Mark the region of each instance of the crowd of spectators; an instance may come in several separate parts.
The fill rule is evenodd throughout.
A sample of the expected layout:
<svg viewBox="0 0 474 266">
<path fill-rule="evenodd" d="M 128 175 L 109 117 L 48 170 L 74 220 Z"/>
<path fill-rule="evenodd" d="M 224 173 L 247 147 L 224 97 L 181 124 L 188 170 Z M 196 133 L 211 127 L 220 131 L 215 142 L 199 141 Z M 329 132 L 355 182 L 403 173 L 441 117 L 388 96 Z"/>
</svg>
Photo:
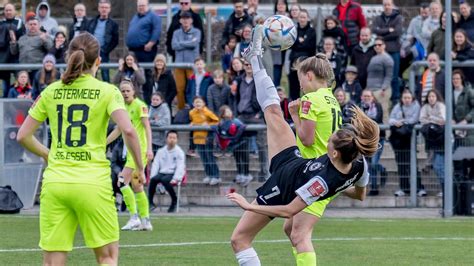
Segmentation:
<svg viewBox="0 0 474 266">
<path fill-rule="evenodd" d="M 474 91 L 470 84 L 474 81 L 474 67 L 465 67 L 454 71 L 452 81 L 444 81 L 444 70 L 440 63 L 444 56 L 444 33 L 446 26 L 446 15 L 439 1 L 420 4 L 418 16 L 412 18 L 407 29 L 403 28 L 405 18 L 391 0 L 380 0 L 384 11 L 369 24 L 359 2 L 352 0 L 341 0 L 323 21 L 321 36 L 317 36 L 316 27 L 309 12 L 296 3 L 283 0 L 275 0 L 273 13 L 291 17 L 297 28 L 296 43 L 287 51 L 264 50 L 263 63 L 276 86 L 287 85 L 278 88 L 283 112 L 289 124 L 288 102 L 300 98 L 300 86 L 294 66 L 298 59 L 312 56 L 318 51 L 326 54 L 335 72 L 334 90 L 345 115 L 350 116 L 349 106 L 358 105 L 374 120 L 392 126 L 390 142 L 394 148 L 400 179 L 400 190 L 395 194 L 400 196 L 408 191 L 408 161 L 411 138 L 395 137 L 405 125 L 422 124 L 443 126 L 447 119 L 451 119 L 457 124 L 472 124 L 474 115 Z M 262 111 L 257 102 L 251 66 L 239 55 L 250 43 L 252 27 L 265 19 L 258 10 L 259 0 L 233 0 L 233 11 L 226 21 L 218 47 L 222 49 L 221 68 L 209 70 L 202 58 L 204 50 L 204 30 L 202 17 L 193 10 L 191 0 L 179 0 L 179 9 L 173 16 L 166 33 L 166 40 L 160 40 L 163 20 L 150 9 L 148 0 L 136 0 L 137 10 L 128 24 L 128 30 L 123 37 L 128 51 L 118 62 L 118 68 L 111 79 L 108 69 L 101 69 L 100 79 L 116 84 L 124 80 L 132 81 L 138 96 L 149 105 L 151 125 L 159 127 L 173 124 L 175 115 L 182 122 L 198 125 L 215 125 L 216 132 L 195 131 L 191 135 L 189 155 L 198 156 L 192 150 L 197 149 L 205 168 L 204 182 L 213 185 L 221 181 L 215 158 L 220 148 L 225 153 L 234 155 L 238 171 L 236 182 L 247 185 L 253 178 L 248 171 L 249 157 L 259 157 L 258 181 L 263 181 L 269 175 L 265 148 L 265 134 L 261 131 L 240 131 L 248 124 L 263 124 Z M 111 5 L 110 0 L 99 0 L 97 7 L 98 16 L 91 18 L 87 16 L 87 7 L 80 2 L 74 6 L 73 23 L 68 27 L 60 26 L 51 15 L 51 8 L 47 2 L 39 2 L 35 12 L 24 19 L 17 17 L 14 4 L 9 3 L 4 6 L 4 17 L 0 24 L 0 63 L 43 63 L 43 69 L 15 72 L 1 71 L 4 97 L 35 99 L 47 85 L 59 79 L 61 72 L 55 65 L 64 62 L 69 40 L 83 32 L 89 32 L 99 39 L 101 62 L 109 62 L 111 52 L 117 47 L 119 40 L 118 23 L 110 17 Z M 474 15 L 468 2 L 463 0 L 459 6 L 460 13 L 453 12 L 453 40 L 452 59 L 460 61 L 474 59 Z M 382 130 L 380 143 L 382 148 L 371 160 L 372 195 L 378 195 L 377 176 L 383 183 L 387 171 L 379 162 L 386 134 Z M 404 72 L 413 62 L 427 59 L 429 66 L 417 76 L 416 89 L 412 92 L 405 90 Z M 439 118 L 446 82 L 452 82 L 454 90 L 454 118 Z M 154 132 L 153 147 L 155 152 L 167 145 L 165 132 Z M 442 161 L 441 146 L 431 145 L 433 166 Z M 458 130 L 455 137 L 467 141 L 474 137 L 472 132 Z M 194 64 L 194 68 L 167 68 L 167 62 Z M 166 42 L 166 51 L 170 58 L 158 51 L 159 42 Z M 153 69 L 142 69 L 139 64 L 153 62 Z M 444 169 L 435 169 L 437 176 L 441 178 Z M 170 173 L 165 173 L 166 177 L 157 179 L 166 183 Z M 419 183 L 419 195 L 423 196 L 423 187 Z M 13 73 L 16 80 L 12 86 L 10 79 Z M 287 74 L 287 84 L 281 81 Z"/>
</svg>

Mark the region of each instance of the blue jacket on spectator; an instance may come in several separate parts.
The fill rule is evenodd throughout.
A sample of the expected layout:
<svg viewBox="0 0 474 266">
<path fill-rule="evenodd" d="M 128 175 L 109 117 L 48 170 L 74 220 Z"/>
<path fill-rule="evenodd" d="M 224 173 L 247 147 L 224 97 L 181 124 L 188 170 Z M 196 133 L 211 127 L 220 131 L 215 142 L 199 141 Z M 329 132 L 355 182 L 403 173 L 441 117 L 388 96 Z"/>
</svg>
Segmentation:
<svg viewBox="0 0 474 266">
<path fill-rule="evenodd" d="M 172 41 L 172 47 L 175 52 L 175 63 L 193 63 L 195 59 L 199 56 L 199 47 L 201 39 L 201 31 L 198 29 L 191 26 L 190 30 L 186 32 L 181 28 L 174 31 Z"/>
<path fill-rule="evenodd" d="M 210 73 L 206 72 L 204 75 L 203 79 L 200 84 L 199 94 L 196 94 L 196 76 L 194 73 L 187 82 L 185 95 L 186 99 L 186 103 L 190 106 L 193 106 L 193 99 L 195 96 L 199 96 L 203 97 L 206 103 L 208 102 L 207 99 L 207 91 L 209 86 L 213 84 L 213 79 Z"/>
<path fill-rule="evenodd" d="M 161 32 L 161 18 L 154 13 L 150 9 L 145 15 L 135 14 L 129 24 L 129 27 L 126 38 L 126 43 L 128 48 L 137 49 L 143 48 L 149 41 L 155 41 L 158 45 Z"/>
<path fill-rule="evenodd" d="M 101 45 L 101 52 L 105 54 L 109 54 L 118 44 L 119 40 L 119 29 L 118 25 L 115 21 L 110 18 L 109 17 L 106 21 L 105 31 L 104 38 L 104 43 L 102 47 Z M 88 32 L 94 35 L 96 29 L 101 16 L 97 16 L 97 17 L 90 21 L 88 27 Z"/>
</svg>

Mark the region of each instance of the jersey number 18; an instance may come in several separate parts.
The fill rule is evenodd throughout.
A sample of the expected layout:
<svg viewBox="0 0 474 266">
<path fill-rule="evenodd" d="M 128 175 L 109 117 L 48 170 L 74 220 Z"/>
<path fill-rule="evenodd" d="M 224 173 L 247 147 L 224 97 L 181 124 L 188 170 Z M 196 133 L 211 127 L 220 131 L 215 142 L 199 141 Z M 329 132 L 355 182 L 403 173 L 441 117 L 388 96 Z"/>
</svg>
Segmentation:
<svg viewBox="0 0 474 266">
<path fill-rule="evenodd" d="M 88 119 L 89 111 L 89 107 L 84 104 L 72 104 L 67 109 L 67 121 L 69 125 L 66 129 L 66 133 L 65 144 L 70 147 L 78 147 L 82 146 L 86 143 L 87 133 L 87 128 L 84 124 Z M 62 143 L 63 114 L 64 107 L 61 103 L 61 105 L 57 105 L 58 123 L 58 147 L 61 147 Z M 80 128 L 80 140 L 73 140 L 71 135 L 73 128 Z M 79 120 L 74 120 L 74 112 L 82 112 L 82 118 Z"/>
</svg>

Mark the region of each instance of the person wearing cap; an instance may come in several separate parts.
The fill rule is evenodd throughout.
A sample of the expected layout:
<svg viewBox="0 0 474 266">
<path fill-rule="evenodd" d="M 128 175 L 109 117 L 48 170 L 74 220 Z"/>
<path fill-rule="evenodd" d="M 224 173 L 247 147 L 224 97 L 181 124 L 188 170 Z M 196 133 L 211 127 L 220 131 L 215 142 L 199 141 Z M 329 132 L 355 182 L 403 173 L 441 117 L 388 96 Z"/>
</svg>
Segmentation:
<svg viewBox="0 0 474 266">
<path fill-rule="evenodd" d="M 53 46 L 53 42 L 51 38 L 48 33 L 42 32 L 40 30 L 41 25 L 39 19 L 35 17 L 28 19 L 28 32 L 17 40 L 12 38 L 10 41 L 10 50 L 13 55 L 19 54 L 19 64 L 29 64 L 42 63 L 43 59 L 46 54 L 46 51 L 49 51 Z M 33 80 L 36 70 L 34 71 L 29 71 L 30 80 Z"/>
<path fill-rule="evenodd" d="M 172 39 L 172 47 L 175 52 L 175 63 L 194 63 L 194 60 L 199 57 L 199 49 L 201 37 L 201 31 L 198 29 L 193 27 L 193 23 L 192 14 L 189 12 L 181 12 L 180 17 L 181 28 L 174 31 Z M 183 109 L 185 105 L 185 91 L 188 79 L 193 75 L 193 69 L 175 68 L 175 76 L 177 93 L 178 109 Z"/>
<path fill-rule="evenodd" d="M 51 11 L 49 5 L 47 1 L 44 1 L 39 3 L 36 9 L 36 14 L 39 22 L 44 29 L 50 36 L 54 36 L 58 28 L 58 24 L 56 20 L 50 16 Z"/>
<path fill-rule="evenodd" d="M 201 55 L 204 47 L 204 35 L 203 22 L 199 14 L 198 14 L 191 9 L 192 1 L 190 0 L 179 0 L 179 10 L 173 15 L 172 20 L 167 32 L 167 36 L 166 43 L 167 53 L 171 55 L 174 62 L 175 59 L 175 52 L 172 47 L 172 41 L 173 33 L 181 27 L 180 19 L 182 12 L 189 12 L 192 17 L 192 23 L 193 27 L 201 31 L 200 50 Z"/>
<path fill-rule="evenodd" d="M 56 69 L 55 64 L 56 64 L 56 60 L 55 56 L 51 54 L 47 54 L 43 59 L 43 67 L 36 73 L 32 83 L 33 88 L 32 89 L 32 97 L 34 101 L 48 85 L 55 81 L 60 79 L 60 72 Z"/>
<path fill-rule="evenodd" d="M 358 79 L 357 80 L 358 71 L 357 67 L 356 67 L 352 65 L 348 65 L 345 71 L 345 80 L 342 85 L 342 87 L 345 93 L 346 93 L 346 97 L 357 104 L 359 104 L 361 100 L 361 96 L 362 88 Z"/>
</svg>

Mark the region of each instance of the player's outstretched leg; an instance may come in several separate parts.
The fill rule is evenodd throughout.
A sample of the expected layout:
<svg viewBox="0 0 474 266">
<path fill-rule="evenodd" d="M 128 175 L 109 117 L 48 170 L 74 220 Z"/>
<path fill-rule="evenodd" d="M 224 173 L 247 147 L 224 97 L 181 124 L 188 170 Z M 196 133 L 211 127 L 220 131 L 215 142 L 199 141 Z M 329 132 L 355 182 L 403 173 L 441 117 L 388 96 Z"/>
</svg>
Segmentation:
<svg viewBox="0 0 474 266">
<path fill-rule="evenodd" d="M 269 217 L 253 212 L 245 211 L 236 227 L 233 232 L 231 238 L 231 244 L 235 254 L 236 258 L 238 261 L 239 265 L 250 266 L 259 266 L 261 265 L 260 261 L 256 252 L 252 246 L 252 242 L 255 237 L 271 220 Z M 253 204 L 257 204 L 254 201 Z"/>
<path fill-rule="evenodd" d="M 254 80 L 256 88 L 256 95 L 260 106 L 263 111 L 267 125 L 268 156 L 270 160 L 278 153 L 287 148 L 296 145 L 296 141 L 293 133 L 288 123 L 284 120 L 280 105 L 280 100 L 273 82 L 264 69 L 262 61 L 262 48 L 263 26 L 258 24 L 253 29 L 251 42 L 246 50 L 242 54 L 245 60 L 251 64 L 253 71 Z"/>
</svg>

